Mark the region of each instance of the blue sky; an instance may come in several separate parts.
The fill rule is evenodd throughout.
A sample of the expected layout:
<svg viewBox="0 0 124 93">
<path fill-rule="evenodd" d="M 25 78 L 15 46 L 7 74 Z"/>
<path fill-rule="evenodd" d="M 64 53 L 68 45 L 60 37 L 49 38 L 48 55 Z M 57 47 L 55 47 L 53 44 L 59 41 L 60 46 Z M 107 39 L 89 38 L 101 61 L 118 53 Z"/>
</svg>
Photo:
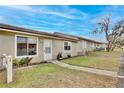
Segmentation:
<svg viewBox="0 0 124 93">
<path fill-rule="evenodd" d="M 103 5 L 89 6 L 84 5 L 63 6 L 57 5 L 59 6 L 52 5 L 42 6 L 44 5 L 38 6 L 26 6 L 22 5 L 24 6 L 0 6 L 0 23 L 4 23 L 14 25 L 28 28 L 52 33 L 53 32 L 61 32 L 74 35 L 86 37 L 88 38 L 102 41 L 105 40 L 103 36 L 103 34 L 97 35 L 92 35 L 91 32 L 96 26 L 96 24 L 100 19 L 109 14 L 111 15 L 112 23 L 111 25 L 124 16 L 124 6 L 101 6 Z"/>
</svg>

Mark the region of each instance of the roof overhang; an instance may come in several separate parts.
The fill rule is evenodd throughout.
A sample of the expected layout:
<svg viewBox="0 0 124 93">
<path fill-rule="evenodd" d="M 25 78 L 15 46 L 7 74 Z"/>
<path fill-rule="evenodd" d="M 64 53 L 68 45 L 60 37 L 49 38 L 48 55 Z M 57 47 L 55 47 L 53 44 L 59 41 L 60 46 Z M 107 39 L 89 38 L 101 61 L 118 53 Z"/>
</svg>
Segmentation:
<svg viewBox="0 0 124 93">
<path fill-rule="evenodd" d="M 9 32 L 21 34 L 29 35 L 41 37 L 45 38 L 54 39 L 62 40 L 66 40 L 74 42 L 75 42 L 77 41 L 72 39 L 60 37 L 56 36 L 52 35 L 54 36 L 50 35 L 45 35 L 33 33 L 20 31 L 16 30 L 12 30 L 8 29 L 0 28 L 0 31 Z"/>
</svg>

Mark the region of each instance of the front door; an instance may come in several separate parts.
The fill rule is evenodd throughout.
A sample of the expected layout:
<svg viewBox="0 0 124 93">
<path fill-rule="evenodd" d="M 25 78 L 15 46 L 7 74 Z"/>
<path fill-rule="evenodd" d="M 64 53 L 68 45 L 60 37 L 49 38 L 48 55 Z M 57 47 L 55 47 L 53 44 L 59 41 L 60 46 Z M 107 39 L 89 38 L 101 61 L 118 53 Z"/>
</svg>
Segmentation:
<svg viewBox="0 0 124 93">
<path fill-rule="evenodd" d="M 51 60 L 52 58 L 52 40 L 46 40 L 48 39 L 44 40 L 44 60 L 46 61 L 47 60 Z"/>
</svg>

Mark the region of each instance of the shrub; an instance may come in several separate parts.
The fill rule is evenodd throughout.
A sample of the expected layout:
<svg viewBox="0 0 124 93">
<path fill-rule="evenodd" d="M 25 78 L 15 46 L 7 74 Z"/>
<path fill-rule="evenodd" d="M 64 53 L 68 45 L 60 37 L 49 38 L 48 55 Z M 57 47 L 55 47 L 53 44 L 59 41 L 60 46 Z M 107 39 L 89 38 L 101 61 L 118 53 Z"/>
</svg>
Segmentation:
<svg viewBox="0 0 124 93">
<path fill-rule="evenodd" d="M 13 62 L 14 67 L 15 66 L 19 66 L 20 65 L 20 61 L 18 59 L 14 59 Z"/>
<path fill-rule="evenodd" d="M 23 64 L 29 65 L 29 64 L 32 59 L 33 58 L 25 57 L 27 58 L 22 58 L 20 61 L 20 65 L 25 65 Z"/>
<path fill-rule="evenodd" d="M 27 57 L 26 59 L 25 57 L 25 64 L 29 65 L 29 64 L 32 59 L 32 58 Z"/>
<path fill-rule="evenodd" d="M 33 58 L 25 57 L 27 58 L 23 58 L 19 60 L 20 59 L 14 59 L 13 61 L 13 65 L 16 66 L 21 66 L 19 65 L 23 66 L 24 64 L 29 65 L 29 64 L 32 59 Z"/>
<path fill-rule="evenodd" d="M 25 64 L 25 58 L 22 58 L 19 63 L 21 66 Z"/>
</svg>

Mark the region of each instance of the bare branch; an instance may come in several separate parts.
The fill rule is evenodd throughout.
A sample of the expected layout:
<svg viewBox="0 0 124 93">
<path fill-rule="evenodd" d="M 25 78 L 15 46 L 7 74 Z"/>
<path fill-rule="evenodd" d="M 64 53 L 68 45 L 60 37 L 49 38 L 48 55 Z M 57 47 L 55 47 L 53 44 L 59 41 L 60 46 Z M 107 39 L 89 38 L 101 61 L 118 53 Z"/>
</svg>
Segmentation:
<svg viewBox="0 0 124 93">
<path fill-rule="evenodd" d="M 106 17 L 101 20 L 101 21 L 97 23 L 98 28 L 93 31 L 95 33 L 93 34 L 100 33 L 104 33 L 107 41 L 108 41 L 107 46 L 108 44 L 108 52 L 112 47 L 112 49 L 116 46 L 118 45 L 116 44 L 121 45 L 122 45 L 122 39 L 119 39 L 123 37 L 124 37 L 124 19 L 122 19 L 115 24 L 111 30 L 110 27 L 111 29 L 110 24 L 110 16 L 106 16 Z"/>
</svg>

